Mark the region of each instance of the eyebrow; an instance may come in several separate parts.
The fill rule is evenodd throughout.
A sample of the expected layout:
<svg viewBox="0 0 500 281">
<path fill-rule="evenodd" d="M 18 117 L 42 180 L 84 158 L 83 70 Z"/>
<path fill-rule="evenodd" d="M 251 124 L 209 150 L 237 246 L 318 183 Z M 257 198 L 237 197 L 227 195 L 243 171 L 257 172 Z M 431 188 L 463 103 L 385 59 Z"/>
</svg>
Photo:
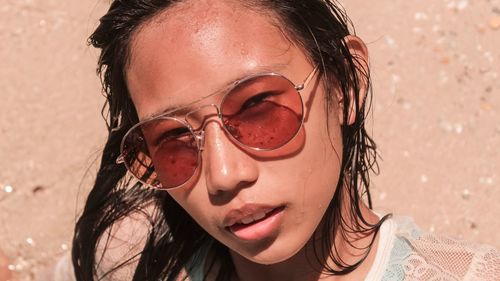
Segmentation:
<svg viewBox="0 0 500 281">
<path fill-rule="evenodd" d="M 238 82 L 246 78 L 247 77 L 261 73 L 266 73 L 279 72 L 286 68 L 289 64 L 279 63 L 280 64 L 275 64 L 258 67 L 250 71 L 247 71 L 235 78 L 226 83 L 218 89 L 213 92 L 194 101 L 190 102 L 186 104 L 177 104 L 171 105 L 161 110 L 148 115 L 138 121 L 142 122 L 160 116 L 167 115 L 171 113 L 176 113 L 176 115 L 184 115 L 193 110 L 191 106 L 209 97 L 218 95 L 228 91 L 228 90 Z"/>
</svg>

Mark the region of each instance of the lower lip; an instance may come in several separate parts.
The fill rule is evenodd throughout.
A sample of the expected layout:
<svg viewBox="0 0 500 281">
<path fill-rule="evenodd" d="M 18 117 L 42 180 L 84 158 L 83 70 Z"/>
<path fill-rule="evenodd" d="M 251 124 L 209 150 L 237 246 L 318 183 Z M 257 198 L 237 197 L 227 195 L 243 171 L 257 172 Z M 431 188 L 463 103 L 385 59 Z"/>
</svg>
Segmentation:
<svg viewBox="0 0 500 281">
<path fill-rule="evenodd" d="M 237 237 L 242 240 L 249 241 L 254 241 L 263 239 L 268 237 L 278 229 L 281 224 L 283 219 L 283 215 L 284 207 L 278 207 L 269 213 L 261 220 L 247 225 L 241 224 L 236 224 L 229 227 L 230 232 Z"/>
</svg>

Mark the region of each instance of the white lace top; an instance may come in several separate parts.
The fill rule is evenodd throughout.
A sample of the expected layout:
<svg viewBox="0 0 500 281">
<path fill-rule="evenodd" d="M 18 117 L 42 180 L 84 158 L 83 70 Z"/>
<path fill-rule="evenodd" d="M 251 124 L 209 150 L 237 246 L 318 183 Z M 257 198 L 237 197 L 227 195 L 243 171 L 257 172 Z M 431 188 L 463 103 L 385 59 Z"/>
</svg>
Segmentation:
<svg viewBox="0 0 500 281">
<path fill-rule="evenodd" d="M 370 281 L 374 280 L 391 281 L 444 281 L 467 280 L 474 281 L 479 280 L 500 281 L 500 253 L 493 247 L 471 243 L 465 241 L 423 232 L 416 226 L 411 218 L 403 217 L 389 218 L 381 227 L 379 244 L 375 260 L 365 280 Z"/>
<path fill-rule="evenodd" d="M 411 218 L 405 217 L 393 217 L 385 221 L 381 227 L 379 234 L 379 241 L 375 260 L 364 281 L 450 281 L 463 280 L 470 281 L 500 281 L 500 252 L 491 246 L 475 244 L 465 241 L 422 232 L 415 224 Z M 54 281 L 75 281 L 69 255 L 61 259 L 54 273 Z M 132 266 L 127 266 L 108 276 L 105 280 L 130 280 L 134 270 Z M 203 266 L 198 266 L 195 270 L 189 273 L 190 281 L 203 281 L 202 270 Z M 130 239 L 120 240 L 125 243 Z"/>
</svg>

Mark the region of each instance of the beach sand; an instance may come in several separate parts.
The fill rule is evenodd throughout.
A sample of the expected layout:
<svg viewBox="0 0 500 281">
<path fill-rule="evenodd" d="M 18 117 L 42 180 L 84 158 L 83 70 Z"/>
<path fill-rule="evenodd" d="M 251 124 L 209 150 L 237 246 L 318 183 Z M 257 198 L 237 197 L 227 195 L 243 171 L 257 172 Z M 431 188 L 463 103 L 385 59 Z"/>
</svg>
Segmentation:
<svg viewBox="0 0 500 281">
<path fill-rule="evenodd" d="M 357 33 L 368 45 L 371 57 L 373 95 L 371 115 L 367 123 L 379 147 L 380 175 L 372 177 L 372 195 L 374 207 L 377 211 L 412 216 L 424 230 L 463 238 L 500 247 L 500 203 L 500 62 L 500 0 L 378 1 L 344 0 L 345 6 L 355 25 Z M 108 1 L 5 0 L 0 7 L 0 158 L 0 247 L 9 259 L 8 267 L 17 280 L 50 280 L 50 271 L 57 259 L 70 251 L 73 227 L 95 175 L 106 132 L 101 110 L 104 101 L 95 69 L 98 53 L 86 45 L 86 40 L 107 8 Z"/>
</svg>

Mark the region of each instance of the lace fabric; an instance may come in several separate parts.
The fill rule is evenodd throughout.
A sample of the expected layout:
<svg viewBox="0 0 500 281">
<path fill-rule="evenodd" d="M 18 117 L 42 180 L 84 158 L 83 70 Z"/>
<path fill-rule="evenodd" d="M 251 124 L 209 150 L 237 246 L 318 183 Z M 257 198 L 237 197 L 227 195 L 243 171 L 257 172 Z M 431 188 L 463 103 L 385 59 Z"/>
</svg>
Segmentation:
<svg viewBox="0 0 500 281">
<path fill-rule="evenodd" d="M 396 218 L 388 221 L 394 220 L 396 227 L 393 235 L 391 252 L 386 265 L 379 265 L 385 267 L 384 273 L 381 280 L 386 281 L 438 281 L 473 280 L 500 281 L 500 254 L 495 248 L 485 245 L 481 245 L 462 240 L 422 232 L 409 218 Z"/>
<path fill-rule="evenodd" d="M 423 232 L 415 224 L 411 218 L 405 217 L 395 217 L 387 220 L 382 226 L 375 260 L 365 280 L 370 281 L 453 281 L 457 280 L 476 281 L 500 281 L 500 252 L 491 246 L 476 244 L 466 241 Z M 104 262 L 103 267 L 108 269 L 122 261 L 125 256 L 123 251 L 130 252 L 130 248 L 122 243 L 138 240 L 121 233 L 123 229 L 130 236 L 130 229 L 144 228 L 133 219 L 130 226 L 125 222 L 113 236 L 116 241 L 112 241 L 111 248 L 107 252 L 108 258 L 114 262 Z M 68 281 L 75 280 L 69 255 L 61 259 L 54 271 L 55 281 Z M 187 273 L 189 276 L 188 280 L 195 281 L 203 280 L 203 272 L 204 258 L 207 248 L 200 251 L 198 258 L 193 259 L 193 263 Z M 131 280 L 136 264 L 128 264 L 119 270 L 108 275 L 103 280 Z M 137 233 L 145 234 L 138 231 L 134 234 L 140 237 Z M 130 243 L 137 247 L 137 243 Z"/>
</svg>

